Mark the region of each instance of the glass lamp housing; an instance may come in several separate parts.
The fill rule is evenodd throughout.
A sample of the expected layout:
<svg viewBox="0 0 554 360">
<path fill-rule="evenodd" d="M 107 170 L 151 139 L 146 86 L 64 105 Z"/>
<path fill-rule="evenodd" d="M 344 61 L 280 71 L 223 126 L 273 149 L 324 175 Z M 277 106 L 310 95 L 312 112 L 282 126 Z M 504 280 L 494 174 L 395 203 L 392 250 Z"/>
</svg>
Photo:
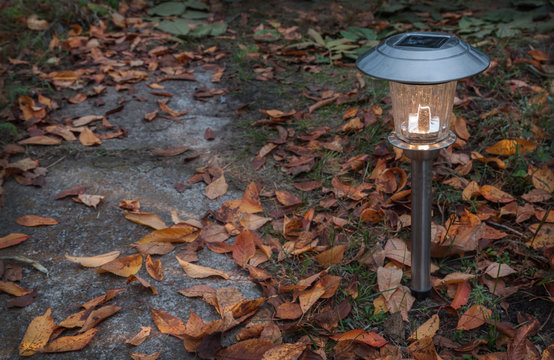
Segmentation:
<svg viewBox="0 0 554 360">
<path fill-rule="evenodd" d="M 409 84 L 392 81 L 389 83 L 392 102 L 392 109 L 396 134 L 400 139 L 408 143 L 421 144 L 431 144 L 439 142 L 445 139 L 449 136 L 449 127 L 456 87 L 456 81 L 434 84 Z"/>
</svg>

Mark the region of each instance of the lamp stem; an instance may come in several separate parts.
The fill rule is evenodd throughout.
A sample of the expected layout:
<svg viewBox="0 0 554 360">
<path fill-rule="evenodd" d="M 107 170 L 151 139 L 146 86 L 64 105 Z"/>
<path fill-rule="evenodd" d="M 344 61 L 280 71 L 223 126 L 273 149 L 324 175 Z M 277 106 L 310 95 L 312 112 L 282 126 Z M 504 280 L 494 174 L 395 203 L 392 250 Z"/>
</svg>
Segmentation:
<svg viewBox="0 0 554 360">
<path fill-rule="evenodd" d="M 429 294 L 432 288 L 430 280 L 430 253 L 431 231 L 431 215 L 432 193 L 431 189 L 432 181 L 432 166 L 433 160 L 439 155 L 439 150 L 405 150 L 406 156 L 411 159 L 412 174 L 411 178 L 412 184 L 411 188 L 412 206 L 411 225 L 412 229 L 411 236 L 411 289 L 416 299 L 420 300 L 426 298 Z"/>
</svg>

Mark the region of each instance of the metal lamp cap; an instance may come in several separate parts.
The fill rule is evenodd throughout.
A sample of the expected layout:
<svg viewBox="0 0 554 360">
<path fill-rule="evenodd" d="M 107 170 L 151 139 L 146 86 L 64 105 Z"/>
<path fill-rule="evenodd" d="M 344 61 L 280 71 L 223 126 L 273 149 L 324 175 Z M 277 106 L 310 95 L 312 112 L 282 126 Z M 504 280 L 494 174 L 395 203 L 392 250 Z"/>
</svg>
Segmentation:
<svg viewBox="0 0 554 360">
<path fill-rule="evenodd" d="M 433 32 L 411 32 L 395 35 L 388 38 L 380 44 L 357 59 L 356 64 L 359 70 L 372 77 L 404 83 L 423 84 L 443 83 L 468 77 L 481 72 L 489 66 L 490 60 L 488 56 L 453 35 Z"/>
</svg>

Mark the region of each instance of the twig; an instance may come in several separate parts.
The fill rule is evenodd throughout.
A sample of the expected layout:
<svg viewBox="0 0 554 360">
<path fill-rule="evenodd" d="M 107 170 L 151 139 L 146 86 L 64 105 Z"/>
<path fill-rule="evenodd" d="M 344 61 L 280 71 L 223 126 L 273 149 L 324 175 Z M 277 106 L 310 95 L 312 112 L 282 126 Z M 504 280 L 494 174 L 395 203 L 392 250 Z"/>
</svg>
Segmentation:
<svg viewBox="0 0 554 360">
<path fill-rule="evenodd" d="M 62 161 L 67 157 L 65 156 L 62 157 L 46 167 L 46 169 L 50 169 L 48 168 L 52 167 Z"/>
<path fill-rule="evenodd" d="M 485 223 L 502 228 L 515 234 L 521 237 L 525 238 L 525 235 L 522 233 L 506 225 L 497 223 L 490 220 L 486 220 Z"/>
</svg>

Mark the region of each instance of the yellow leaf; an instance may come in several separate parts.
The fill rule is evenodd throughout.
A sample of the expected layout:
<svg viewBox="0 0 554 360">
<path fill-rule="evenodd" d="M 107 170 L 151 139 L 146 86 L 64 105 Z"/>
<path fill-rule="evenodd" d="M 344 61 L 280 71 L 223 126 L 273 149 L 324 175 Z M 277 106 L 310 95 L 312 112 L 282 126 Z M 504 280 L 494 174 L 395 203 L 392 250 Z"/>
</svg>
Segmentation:
<svg viewBox="0 0 554 360">
<path fill-rule="evenodd" d="M 434 315 L 412 333 L 409 340 L 414 340 L 421 339 L 425 337 L 433 337 L 438 330 L 440 321 L 438 314 L 434 314 Z"/>
<path fill-rule="evenodd" d="M 54 321 L 51 316 L 51 310 L 49 307 L 46 312 L 42 315 L 34 318 L 29 325 L 19 346 L 19 356 L 30 356 L 36 353 L 46 345 L 55 327 Z"/>
<path fill-rule="evenodd" d="M 532 152 L 536 148 L 537 144 L 533 142 L 523 139 L 517 139 L 513 140 L 502 140 L 495 144 L 485 149 L 485 151 L 489 153 L 494 155 L 507 156 L 513 155 L 519 152 L 520 153 L 524 154 L 528 152 Z"/>
<path fill-rule="evenodd" d="M 47 347 L 45 351 L 49 353 L 60 352 L 74 351 L 78 351 L 84 348 L 91 340 L 99 329 L 92 328 L 87 331 L 81 334 L 73 336 L 67 336 L 58 338 L 51 342 Z"/>
<path fill-rule="evenodd" d="M 115 251 L 107 253 L 90 257 L 77 257 L 71 256 L 66 254 L 65 256 L 69 261 L 80 264 L 85 267 L 96 267 L 101 266 L 115 259 L 120 255 L 120 251 Z"/>
</svg>

